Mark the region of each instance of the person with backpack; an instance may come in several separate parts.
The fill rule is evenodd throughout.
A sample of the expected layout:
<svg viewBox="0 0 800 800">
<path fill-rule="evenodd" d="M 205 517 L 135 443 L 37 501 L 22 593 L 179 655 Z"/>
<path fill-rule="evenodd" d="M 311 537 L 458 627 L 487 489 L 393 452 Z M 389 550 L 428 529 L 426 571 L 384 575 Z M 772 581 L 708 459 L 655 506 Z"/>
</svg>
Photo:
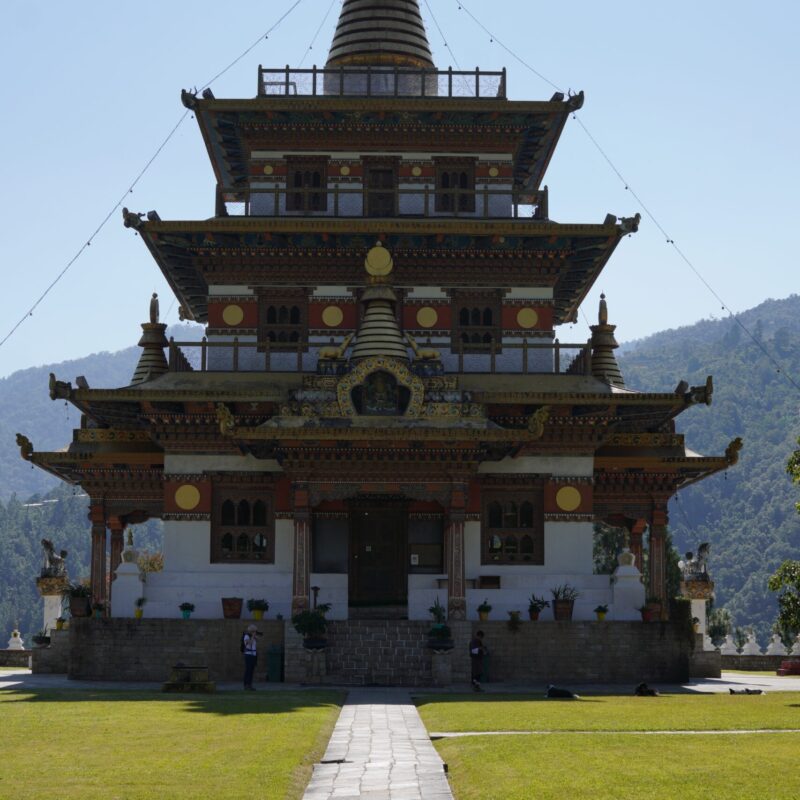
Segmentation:
<svg viewBox="0 0 800 800">
<path fill-rule="evenodd" d="M 243 635 L 241 641 L 240 649 L 244 656 L 244 676 L 243 681 L 245 690 L 255 690 L 253 683 L 253 678 L 257 660 L 257 640 L 258 632 L 256 626 L 251 624 Z"/>
</svg>

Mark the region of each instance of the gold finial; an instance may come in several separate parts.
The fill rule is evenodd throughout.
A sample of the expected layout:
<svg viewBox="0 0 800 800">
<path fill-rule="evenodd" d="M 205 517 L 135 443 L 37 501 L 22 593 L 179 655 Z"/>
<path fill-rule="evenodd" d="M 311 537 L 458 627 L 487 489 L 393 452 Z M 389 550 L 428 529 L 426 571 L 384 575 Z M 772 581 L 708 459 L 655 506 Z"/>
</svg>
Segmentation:
<svg viewBox="0 0 800 800">
<path fill-rule="evenodd" d="M 608 311 L 607 304 L 605 298 L 605 294 L 601 293 L 600 299 L 599 310 L 599 317 L 598 317 L 600 325 L 608 325 Z"/>
<path fill-rule="evenodd" d="M 159 306 L 158 295 L 154 292 L 152 295 L 150 302 L 150 308 L 149 312 L 150 318 L 150 323 L 155 324 L 159 323 Z"/>
</svg>

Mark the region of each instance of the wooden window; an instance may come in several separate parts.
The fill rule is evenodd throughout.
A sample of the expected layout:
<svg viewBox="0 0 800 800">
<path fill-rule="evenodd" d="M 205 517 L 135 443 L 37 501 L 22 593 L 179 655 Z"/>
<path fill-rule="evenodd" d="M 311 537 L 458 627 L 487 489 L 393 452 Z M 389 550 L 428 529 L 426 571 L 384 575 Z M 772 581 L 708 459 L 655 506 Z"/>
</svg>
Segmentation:
<svg viewBox="0 0 800 800">
<path fill-rule="evenodd" d="M 492 344 L 498 354 L 501 350 L 502 338 L 501 315 L 501 297 L 497 291 L 474 292 L 455 290 L 452 297 L 453 315 L 452 342 L 453 350 L 467 352 L 491 352 Z"/>
<path fill-rule="evenodd" d="M 300 346 L 303 351 L 307 350 L 308 328 L 308 292 L 303 289 L 292 290 L 286 289 L 276 289 L 259 295 L 259 323 L 258 338 L 260 349 L 264 350 L 268 341 L 270 351 L 287 351 L 296 352 Z"/>
<path fill-rule="evenodd" d="M 474 161 L 466 161 L 443 159 L 436 159 L 436 193 L 435 208 L 437 212 L 446 213 L 473 213 L 475 209 L 475 168 Z"/>
<path fill-rule="evenodd" d="M 482 522 L 482 564 L 544 564 L 544 531 L 543 494 L 541 488 L 537 487 L 529 491 L 497 492 L 484 495 Z"/>
<path fill-rule="evenodd" d="M 393 217 L 397 215 L 398 167 L 398 160 L 380 160 L 364 159 L 365 208 L 367 217 Z"/>
<path fill-rule="evenodd" d="M 298 159 L 289 157 L 287 161 L 286 211 L 322 212 L 326 211 L 328 206 L 327 189 L 327 170 L 328 160 L 324 158 L 314 159 Z"/>
<path fill-rule="evenodd" d="M 264 491 L 230 486 L 215 486 L 211 531 L 211 563 L 274 563 L 275 539 L 272 494 Z"/>
</svg>

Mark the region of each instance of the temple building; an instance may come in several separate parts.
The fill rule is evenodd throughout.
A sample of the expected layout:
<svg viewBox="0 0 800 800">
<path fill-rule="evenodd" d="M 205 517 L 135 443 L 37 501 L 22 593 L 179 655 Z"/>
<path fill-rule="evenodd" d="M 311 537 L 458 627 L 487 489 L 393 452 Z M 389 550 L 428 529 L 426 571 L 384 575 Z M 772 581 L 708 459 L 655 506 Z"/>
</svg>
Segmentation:
<svg viewBox="0 0 800 800">
<path fill-rule="evenodd" d="M 81 426 L 64 452 L 39 452 L 25 440 L 23 457 L 89 493 L 93 592 L 112 618 L 133 617 L 135 596 L 147 595 L 147 618 L 179 617 L 182 600 L 195 604 L 195 619 L 222 617 L 221 597 L 268 598 L 271 617 L 330 602 L 330 620 L 426 620 L 437 597 L 452 621 L 477 619 L 477 606 L 487 598 L 500 619 L 564 583 L 578 590 L 573 619 L 588 620 L 597 605 L 609 605 L 609 621 L 637 620 L 636 593 L 621 595 L 607 575 L 593 575 L 593 535 L 598 521 L 624 528 L 636 571 L 649 552 L 648 584 L 639 594 L 665 598 L 665 540 L 668 501 L 678 490 L 735 462 L 737 442 L 721 457 L 694 454 L 675 431 L 675 418 L 694 403 L 711 404 L 713 384 L 645 394 L 627 386 L 615 357 L 615 329 L 604 297 L 587 342 L 561 342 L 560 326 L 577 320 L 578 309 L 622 239 L 638 229 L 639 217 L 599 216 L 601 223 L 556 222 L 550 218 L 544 176 L 569 116 L 581 109 L 584 93 L 533 101 L 508 100 L 505 72 L 441 70 L 434 64 L 417 0 L 345 0 L 325 68 L 259 68 L 257 97 L 240 100 L 181 94 L 198 123 L 216 179 L 216 212 L 209 220 L 170 221 L 125 210 L 123 224 L 137 232 L 176 296 L 183 317 L 207 326 L 202 342 L 168 342 L 155 297 L 143 328 L 141 358 L 128 386 L 104 390 L 51 378 L 51 396 L 69 401 L 83 413 Z M 122 563 L 126 528 L 153 517 L 164 520 L 164 571 L 137 580 L 106 580 Z"/>
</svg>

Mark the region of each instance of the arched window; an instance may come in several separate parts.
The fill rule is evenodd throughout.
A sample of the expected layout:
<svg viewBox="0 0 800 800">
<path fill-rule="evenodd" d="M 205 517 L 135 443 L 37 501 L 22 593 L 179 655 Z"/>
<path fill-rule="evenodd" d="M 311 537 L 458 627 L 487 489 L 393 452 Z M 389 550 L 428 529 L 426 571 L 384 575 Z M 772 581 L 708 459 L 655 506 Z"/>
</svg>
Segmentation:
<svg viewBox="0 0 800 800">
<path fill-rule="evenodd" d="M 470 323 L 470 314 L 468 308 L 462 308 L 459 313 L 459 323 L 463 326 L 468 326 Z"/>
<path fill-rule="evenodd" d="M 221 548 L 224 553 L 232 553 L 234 544 L 232 535 L 229 533 L 222 536 L 221 541 Z"/>
<path fill-rule="evenodd" d="M 540 565 L 544 564 L 544 538 L 543 487 L 539 482 L 524 491 L 496 490 L 483 497 L 481 559 L 481 564 L 515 564 L 524 563 Z"/>
<path fill-rule="evenodd" d="M 289 323 L 292 325 L 299 325 L 301 321 L 301 314 L 300 309 L 296 306 L 292 306 L 289 313 Z"/>
<path fill-rule="evenodd" d="M 237 510 L 237 525 L 242 526 L 246 526 L 250 525 L 250 506 L 247 500 L 241 500 L 238 505 Z"/>
<path fill-rule="evenodd" d="M 266 552 L 267 548 L 267 538 L 262 534 L 257 534 L 253 539 L 253 545 L 252 549 L 253 553 L 259 556 L 263 556 Z"/>
<path fill-rule="evenodd" d="M 232 500 L 227 500 L 222 504 L 221 513 L 221 524 L 226 525 L 235 525 L 235 505 Z"/>
<path fill-rule="evenodd" d="M 298 191 L 288 192 L 286 198 L 286 211 L 322 211 L 327 209 L 327 159 L 314 159 L 316 160 L 287 158 L 289 171 L 287 186 Z"/>
<path fill-rule="evenodd" d="M 283 325 L 287 324 L 289 321 L 289 311 L 286 306 L 281 306 L 278 311 L 277 319 L 277 323 Z"/>
<path fill-rule="evenodd" d="M 491 308 L 484 308 L 482 317 L 483 321 L 483 325 L 489 327 L 493 325 L 493 314 Z"/>
<path fill-rule="evenodd" d="M 435 208 L 437 212 L 445 213 L 454 212 L 475 212 L 475 187 L 474 162 L 467 162 L 455 163 L 451 160 L 437 160 L 436 191 L 436 197 Z"/>
<path fill-rule="evenodd" d="M 524 528 L 529 528 L 533 527 L 533 506 L 530 502 L 526 501 L 520 505 L 520 512 L 519 527 Z"/>
<path fill-rule="evenodd" d="M 277 312 L 275 306 L 269 306 L 267 310 L 266 317 L 267 324 L 277 324 Z"/>
<path fill-rule="evenodd" d="M 470 316 L 470 322 L 472 326 L 481 326 L 481 311 L 477 308 L 472 308 Z"/>
<path fill-rule="evenodd" d="M 233 487 L 221 488 L 214 486 L 211 533 L 211 563 L 228 562 L 245 563 L 255 561 L 262 563 L 274 563 L 274 535 L 271 494 L 266 488 L 253 489 L 249 492 Z"/>
<path fill-rule="evenodd" d="M 515 501 L 507 501 L 503 506 L 503 528 L 518 528 L 518 507 Z"/>
<path fill-rule="evenodd" d="M 505 538 L 504 547 L 504 554 L 507 556 L 516 556 L 518 552 L 519 548 L 519 544 L 516 536 L 510 535 Z"/>
<path fill-rule="evenodd" d="M 501 504 L 496 501 L 489 504 L 488 511 L 488 524 L 490 528 L 499 528 L 503 527 L 503 516 Z"/>
<path fill-rule="evenodd" d="M 248 535 L 243 533 L 238 536 L 236 543 L 236 547 L 237 553 L 248 553 L 250 549 L 250 539 Z"/>
</svg>

